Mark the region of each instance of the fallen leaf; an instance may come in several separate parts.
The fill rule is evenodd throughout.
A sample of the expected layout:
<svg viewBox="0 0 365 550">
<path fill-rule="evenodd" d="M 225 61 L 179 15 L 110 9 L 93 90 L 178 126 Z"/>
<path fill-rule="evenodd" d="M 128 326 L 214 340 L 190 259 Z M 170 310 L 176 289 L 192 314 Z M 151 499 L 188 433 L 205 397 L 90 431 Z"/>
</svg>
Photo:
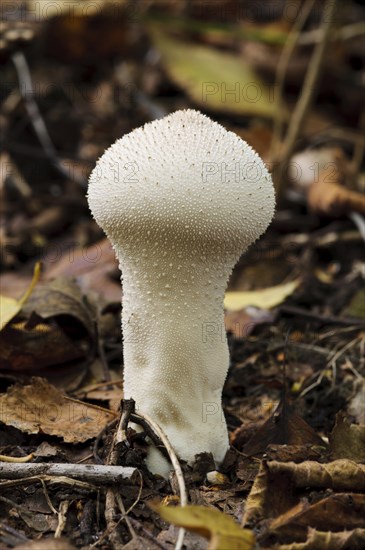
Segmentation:
<svg viewBox="0 0 365 550">
<path fill-rule="evenodd" d="M 332 432 L 329 435 L 329 439 L 330 453 L 333 460 L 346 458 L 358 462 L 365 462 L 365 426 L 351 424 L 342 412 L 339 412 L 336 416 L 336 422 Z"/>
<path fill-rule="evenodd" d="M 226 311 L 224 320 L 225 324 L 225 329 L 233 334 L 235 338 L 239 339 L 246 338 L 250 335 L 257 325 L 265 323 L 272 323 L 275 318 L 271 312 L 251 307 L 246 308 L 246 309 L 238 311 Z"/>
<path fill-rule="evenodd" d="M 309 187 L 307 200 L 309 207 L 313 212 L 335 217 L 350 213 L 352 211 L 365 214 L 365 196 L 358 192 L 350 190 L 336 182 L 327 181 L 328 176 L 326 171 L 319 174 L 319 180 L 315 182 Z"/>
<path fill-rule="evenodd" d="M 284 392 L 279 404 L 270 417 L 258 430 L 243 447 L 242 452 L 248 456 L 252 456 L 262 454 L 270 444 L 290 445 L 299 446 L 308 445 L 325 446 L 324 442 L 316 433 L 313 428 L 294 412 L 287 400 L 285 392 Z"/>
<path fill-rule="evenodd" d="M 48 282 L 38 285 L 27 302 L 22 308 L 22 313 L 27 319 L 34 312 L 44 319 L 55 318 L 64 319 L 65 316 L 72 318 L 73 322 L 78 321 L 84 328 L 91 337 L 95 333 L 94 320 L 95 313 L 92 307 L 85 298 L 78 284 L 73 279 L 65 277 L 61 277 Z M 68 319 L 68 327 L 72 327 Z"/>
<path fill-rule="evenodd" d="M 262 461 L 257 475 L 246 502 L 246 506 L 242 524 L 245 525 L 259 522 L 264 519 L 273 518 L 285 514 L 295 506 L 301 497 L 301 490 L 308 494 L 309 489 L 329 489 L 347 497 L 345 492 L 358 493 L 365 490 L 365 466 L 349 460 L 343 459 L 324 464 L 308 460 L 301 463 L 272 461 Z M 359 504 L 362 509 L 365 505 L 365 501 L 361 500 Z M 351 511 L 351 502 L 349 501 L 346 508 Z M 348 527 L 354 526 L 349 524 Z"/>
<path fill-rule="evenodd" d="M 339 493 L 331 495 L 311 504 L 307 500 L 303 500 L 283 514 L 272 520 L 267 526 L 266 537 L 279 536 L 281 540 L 283 537 L 295 540 L 302 539 L 305 535 L 309 526 L 324 530 L 332 531 L 342 528 L 346 528 L 351 529 L 364 527 L 365 509 L 365 495 L 354 493 Z"/>
<path fill-rule="evenodd" d="M 93 341 L 95 329 L 95 313 L 94 309 L 84 296 L 76 282 L 67 278 L 60 278 L 46 283 L 38 284 L 22 307 L 19 313 L 21 320 L 16 323 L 9 322 L 0 334 L 0 367 L 20 371 L 31 371 L 35 374 L 39 374 L 39 369 L 53 365 L 59 365 L 74 362 L 83 358 L 85 362 L 89 354 L 93 353 L 94 347 Z M 77 374 L 76 368 L 73 374 Z"/>
<path fill-rule="evenodd" d="M 31 317 L 32 323 L 30 327 L 24 322 L 8 324 L 0 334 L 0 368 L 7 369 L 14 371 L 24 371 L 35 373 L 41 369 L 56 365 L 68 363 L 85 358 L 87 349 L 73 341 L 58 326 L 44 322 L 42 318 L 34 316 Z"/>
<path fill-rule="evenodd" d="M 30 297 L 39 279 L 41 271 L 41 265 L 38 261 L 35 266 L 32 280 L 28 288 L 21 298 L 17 300 L 0 295 L 0 331 L 4 328 L 7 323 L 16 316 L 25 304 Z"/>
<path fill-rule="evenodd" d="M 82 247 L 71 248 L 63 253 L 56 262 L 50 263 L 45 262 L 45 267 L 44 280 L 51 280 L 57 277 L 74 277 L 83 290 L 90 289 L 94 290 L 108 300 L 120 303 L 121 299 L 121 286 L 120 281 L 115 279 L 114 274 L 119 272 L 114 250 L 113 250 L 109 240 L 105 238 L 93 244 L 86 248 Z"/>
<path fill-rule="evenodd" d="M 253 70 L 249 63 L 242 57 L 199 44 L 186 42 L 166 33 L 162 26 L 155 24 L 150 24 L 149 28 L 154 44 L 161 54 L 163 63 L 171 79 L 184 90 L 196 104 L 201 106 L 205 110 L 226 112 L 237 115 L 272 117 L 278 107 L 277 102 L 270 96 L 269 89 Z"/>
<path fill-rule="evenodd" d="M 66 442 L 73 443 L 80 443 L 97 436 L 107 423 L 115 418 L 115 414 L 105 409 L 66 397 L 57 389 L 42 378 L 33 378 L 31 385 L 23 386 L 17 384 L 10 387 L 5 395 L 0 396 L 0 421 L 9 426 L 13 426 L 26 433 L 35 434 L 43 433 L 60 437 Z"/>
<path fill-rule="evenodd" d="M 297 289 L 300 283 L 298 279 L 280 285 L 259 290 L 249 291 L 230 291 L 226 292 L 224 300 L 224 306 L 226 310 L 233 311 L 239 311 L 249 306 L 253 306 L 265 309 L 270 309 L 280 304 Z"/>
<path fill-rule="evenodd" d="M 209 550 L 221 550 L 225 549 L 236 550 L 249 550 L 255 548 L 255 538 L 253 532 L 247 529 L 243 529 L 229 516 L 215 509 L 202 506 L 195 506 L 173 507 L 167 506 L 155 505 L 151 507 L 159 513 L 162 518 L 169 522 L 201 535 L 210 540 Z"/>
<path fill-rule="evenodd" d="M 341 532 L 319 531 L 310 527 L 309 527 L 306 541 L 302 543 L 285 544 L 276 546 L 276 550 L 351 550 L 360 550 L 365 547 L 365 529 L 360 528 L 352 530 L 346 530 Z"/>
</svg>

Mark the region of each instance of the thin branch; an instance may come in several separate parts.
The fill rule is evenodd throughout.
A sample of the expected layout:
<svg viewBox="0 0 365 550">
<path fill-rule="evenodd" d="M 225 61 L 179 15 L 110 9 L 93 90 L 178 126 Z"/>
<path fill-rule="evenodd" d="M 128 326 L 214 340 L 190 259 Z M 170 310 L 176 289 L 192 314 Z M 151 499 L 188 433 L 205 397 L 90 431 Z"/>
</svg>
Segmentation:
<svg viewBox="0 0 365 550">
<path fill-rule="evenodd" d="M 132 467 L 128 467 L 109 465 L 51 463 L 0 463 L 0 478 L 11 480 L 33 476 L 40 476 L 45 475 L 57 478 L 63 476 L 100 485 L 122 483 L 127 481 L 133 483 L 134 479 L 137 474 L 137 469 Z M 0 482 L 0 487 L 4 485 Z"/>
<path fill-rule="evenodd" d="M 30 121 L 43 149 L 55 168 L 67 179 L 72 179 L 84 187 L 86 187 L 86 181 L 75 174 L 72 175 L 63 165 L 54 146 L 45 123 L 43 119 L 38 106 L 34 98 L 35 94 L 27 61 L 24 55 L 21 51 L 16 51 L 11 57 L 17 73 L 19 84 L 20 92 L 23 98 Z"/>
<path fill-rule="evenodd" d="M 298 16 L 290 31 L 287 41 L 286 41 L 281 54 L 277 68 L 276 74 L 275 95 L 277 99 L 279 107 L 276 112 L 275 116 L 272 139 L 270 146 L 270 159 L 274 156 L 278 143 L 281 139 L 284 116 L 283 101 L 284 100 L 283 93 L 286 73 L 288 64 L 300 36 L 301 31 L 313 7 L 315 0 L 306 0 L 300 11 Z"/>
<path fill-rule="evenodd" d="M 181 467 L 175 452 L 169 441 L 168 437 L 159 425 L 146 414 L 139 413 L 134 416 L 144 419 L 161 440 L 165 447 L 169 455 L 169 457 L 175 472 L 179 488 L 180 496 L 180 502 L 181 506 L 187 506 L 187 495 L 184 477 Z M 180 527 L 178 538 L 176 543 L 175 550 L 181 550 L 184 540 L 185 530 Z"/>
<path fill-rule="evenodd" d="M 327 0 L 323 10 L 322 24 L 323 34 L 322 40 L 315 46 L 304 81 L 301 95 L 297 102 L 289 124 L 289 126 L 283 146 L 283 152 L 280 159 L 280 163 L 281 167 L 286 167 L 292 155 L 298 135 L 302 128 L 304 120 L 312 103 L 321 68 L 323 63 L 326 47 L 328 43 L 331 29 L 334 19 L 334 15 L 336 4 L 336 0 Z M 280 172 L 275 175 L 277 193 L 279 194 L 282 180 Z"/>
</svg>

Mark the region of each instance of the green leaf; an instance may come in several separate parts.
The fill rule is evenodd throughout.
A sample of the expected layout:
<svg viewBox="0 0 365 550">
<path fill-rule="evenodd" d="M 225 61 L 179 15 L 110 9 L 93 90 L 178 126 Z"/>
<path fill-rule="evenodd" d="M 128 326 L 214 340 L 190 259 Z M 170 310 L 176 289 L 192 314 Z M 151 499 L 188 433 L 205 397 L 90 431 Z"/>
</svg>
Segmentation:
<svg viewBox="0 0 365 550">
<path fill-rule="evenodd" d="M 209 550 L 225 550 L 229 548 L 231 550 L 252 550 L 255 545 L 255 538 L 253 532 L 247 529 L 243 529 L 229 516 L 214 508 L 210 508 L 202 506 L 192 506 L 175 507 L 158 505 L 151 507 L 165 520 L 169 522 L 201 535 L 210 540 Z"/>
<path fill-rule="evenodd" d="M 283 284 L 258 290 L 250 291 L 230 291 L 225 293 L 224 306 L 226 310 L 234 311 L 238 311 L 250 306 L 258 307 L 264 309 L 270 309 L 282 303 L 288 296 L 292 294 L 299 285 L 300 281 L 297 279 Z"/>
<path fill-rule="evenodd" d="M 261 116 L 267 118 L 271 118 L 279 107 L 269 89 L 245 60 L 243 56 L 239 56 L 232 53 L 222 52 L 213 48 L 193 43 L 186 42 L 169 35 L 156 24 L 150 24 L 149 28 L 154 44 L 161 54 L 163 63 L 171 79 L 184 90 L 191 99 L 204 110 L 226 112 L 232 114 L 244 116 Z"/>
</svg>

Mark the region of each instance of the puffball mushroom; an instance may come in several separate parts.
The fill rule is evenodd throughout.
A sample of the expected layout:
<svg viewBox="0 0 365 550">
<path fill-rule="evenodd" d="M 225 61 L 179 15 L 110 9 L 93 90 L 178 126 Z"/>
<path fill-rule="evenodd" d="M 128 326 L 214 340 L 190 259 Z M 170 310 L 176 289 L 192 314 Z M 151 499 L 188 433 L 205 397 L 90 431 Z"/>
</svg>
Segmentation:
<svg viewBox="0 0 365 550">
<path fill-rule="evenodd" d="M 137 410 L 150 416 L 165 432 L 179 457 L 192 464 L 197 453 L 211 452 L 217 464 L 221 463 L 229 446 L 227 428 L 222 409 L 222 391 L 228 368 L 229 356 L 224 327 L 223 299 L 228 279 L 241 253 L 266 230 L 274 214 L 275 201 L 272 180 L 262 160 L 248 144 L 206 116 L 195 110 L 181 110 L 138 128 L 115 142 L 100 158 L 90 177 L 88 199 L 93 216 L 112 242 L 122 273 L 123 295 L 122 323 L 124 343 L 124 397 L 135 399 Z M 157 449 L 151 448 L 146 462 L 153 472 L 166 476 L 169 470 L 167 462 Z"/>
</svg>

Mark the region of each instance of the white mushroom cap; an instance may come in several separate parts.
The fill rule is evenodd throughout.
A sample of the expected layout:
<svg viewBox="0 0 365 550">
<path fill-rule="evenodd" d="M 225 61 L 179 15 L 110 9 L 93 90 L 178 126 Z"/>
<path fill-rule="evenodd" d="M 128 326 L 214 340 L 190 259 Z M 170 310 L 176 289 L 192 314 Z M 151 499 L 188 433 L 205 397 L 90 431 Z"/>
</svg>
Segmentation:
<svg viewBox="0 0 365 550">
<path fill-rule="evenodd" d="M 97 222 L 109 235 L 125 243 L 131 238 L 135 247 L 138 241 L 150 246 L 155 235 L 169 234 L 171 240 L 176 236 L 180 239 L 187 239 L 189 251 L 194 243 L 204 251 L 209 251 L 209 242 L 223 251 L 237 249 L 237 254 L 241 253 L 265 231 L 273 215 L 275 202 L 271 178 L 262 160 L 252 148 L 235 134 L 227 131 L 220 125 L 197 111 L 178 111 L 135 130 L 114 143 L 102 156 L 90 178 L 89 197 L 90 207 Z"/>
<path fill-rule="evenodd" d="M 221 414 L 221 393 L 228 366 L 228 352 L 223 323 L 223 297 L 229 275 L 241 253 L 265 231 L 273 216 L 275 201 L 271 178 L 262 160 L 247 143 L 198 111 L 184 109 L 135 130 L 112 145 L 99 160 L 90 177 L 88 198 L 91 211 L 112 242 L 120 262 L 123 277 L 124 391 L 125 398 L 134 398 L 139 408 L 154 418 L 166 432 L 181 458 L 192 461 L 196 452 L 211 451 L 218 463 L 222 460 L 228 447 L 227 429 Z M 202 412 L 209 402 L 218 406 L 216 416 Z M 155 459 L 151 457 L 150 464 L 157 470 L 163 471 Z"/>
</svg>

